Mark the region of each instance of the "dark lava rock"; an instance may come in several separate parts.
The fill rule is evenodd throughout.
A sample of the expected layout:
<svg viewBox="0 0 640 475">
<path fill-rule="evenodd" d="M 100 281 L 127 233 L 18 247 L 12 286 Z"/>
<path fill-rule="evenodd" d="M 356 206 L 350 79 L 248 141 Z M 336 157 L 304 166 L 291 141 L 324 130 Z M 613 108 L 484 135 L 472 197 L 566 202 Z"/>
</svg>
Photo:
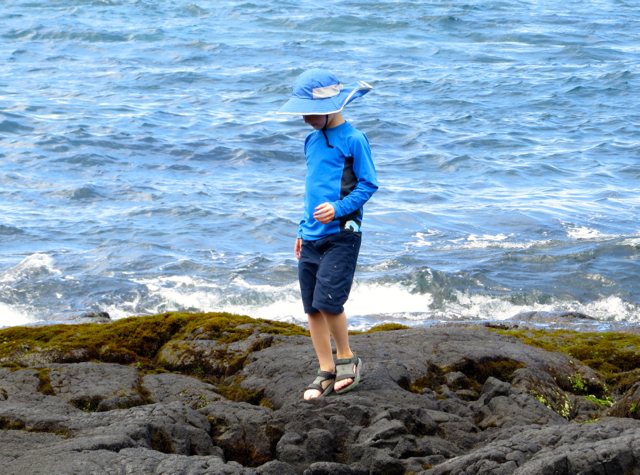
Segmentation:
<svg viewBox="0 0 640 475">
<path fill-rule="evenodd" d="M 100 363 L 79 363 L 75 364 L 53 364 L 47 365 L 49 383 L 54 395 L 81 409 L 104 411 L 135 406 L 143 404 L 144 400 L 140 393 L 140 387 L 138 373 L 136 369 L 121 365 Z"/>
<path fill-rule="evenodd" d="M 564 320 L 586 320 L 595 321 L 598 320 L 585 314 L 578 312 L 569 311 L 564 312 L 529 311 L 518 314 L 508 319 L 520 322 L 532 322 L 543 323 L 556 322 Z"/>
<path fill-rule="evenodd" d="M 640 382 L 634 384 L 619 401 L 615 404 L 607 411 L 607 415 L 615 417 L 630 417 L 636 419 L 640 419 Z"/>
<path fill-rule="evenodd" d="M 313 464 L 303 472 L 303 475 L 353 475 L 362 471 L 355 470 L 347 465 L 330 462 L 318 462 Z M 370 472 L 366 471 L 364 473 L 368 474 Z"/>
<path fill-rule="evenodd" d="M 89 319 L 109 321 L 111 320 L 109 313 L 102 311 L 92 311 L 79 315 L 78 319 Z"/>
<path fill-rule="evenodd" d="M 297 475 L 297 473 L 290 465 L 285 462 L 273 460 L 255 469 L 256 473 L 259 475 Z"/>
<path fill-rule="evenodd" d="M 356 335 L 351 340 L 354 350 L 363 359 L 365 370 L 361 384 L 352 392 L 309 401 L 302 400 L 302 389 L 314 378 L 317 363 L 309 337 L 263 334 L 257 330 L 244 339 L 223 343 L 196 329 L 159 349 L 154 362 L 178 369 L 208 368 L 219 378 L 205 382 L 184 374 L 164 373 L 142 375 L 133 364 L 83 363 L 51 364 L 34 356 L 19 362 L 33 366 L 0 368 L 0 472 L 9 474 L 66 473 L 140 473 L 337 475 L 450 474 L 561 474 L 640 473 L 640 421 L 634 419 L 640 392 L 636 384 L 608 413 L 617 417 L 603 417 L 607 408 L 573 392 L 576 381 L 587 382 L 590 389 L 604 387 L 603 376 L 563 354 L 525 345 L 521 340 L 479 328 L 436 328 L 403 330 Z M 601 420 L 590 424 L 569 423 L 587 418 Z M 226 399 L 245 397 L 254 404 Z"/>
<path fill-rule="evenodd" d="M 616 421 L 611 417 L 602 423 L 562 426 L 532 426 L 509 431 L 498 436 L 498 439 L 466 455 L 452 459 L 420 474 L 425 475 L 458 475 L 513 474 L 517 475 L 542 474 L 572 475 L 579 474 L 610 474 L 637 473 L 640 466 L 640 426 L 633 427 L 617 426 Z"/>
<path fill-rule="evenodd" d="M 559 425 L 568 424 L 567 420 L 528 394 L 510 385 L 490 376 L 485 383 L 477 401 L 469 405 L 475 412 L 474 421 L 478 428 L 482 429 L 497 428 L 504 428 L 534 424 L 555 424 Z"/>
<path fill-rule="evenodd" d="M 225 400 L 225 398 L 216 392 L 216 387 L 211 384 L 205 383 L 194 378 L 178 374 L 166 373 L 154 374 L 147 375 L 142 378 L 142 387 L 148 393 L 148 397 L 154 402 L 167 403 L 176 401 L 196 409 L 207 406 L 215 401 Z"/>
</svg>

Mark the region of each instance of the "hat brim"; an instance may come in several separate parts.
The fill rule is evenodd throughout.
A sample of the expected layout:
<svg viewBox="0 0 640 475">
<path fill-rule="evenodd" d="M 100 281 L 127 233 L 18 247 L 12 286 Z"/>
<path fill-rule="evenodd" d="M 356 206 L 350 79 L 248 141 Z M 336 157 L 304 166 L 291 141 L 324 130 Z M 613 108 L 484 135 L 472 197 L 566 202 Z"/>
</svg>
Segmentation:
<svg viewBox="0 0 640 475">
<path fill-rule="evenodd" d="M 364 95 L 372 89 L 372 86 L 363 81 L 356 82 L 343 87 L 339 94 L 333 97 L 321 99 L 305 99 L 293 97 L 282 106 L 277 112 L 277 114 L 286 115 L 326 115 L 339 112 L 348 104 L 355 99 Z"/>
</svg>

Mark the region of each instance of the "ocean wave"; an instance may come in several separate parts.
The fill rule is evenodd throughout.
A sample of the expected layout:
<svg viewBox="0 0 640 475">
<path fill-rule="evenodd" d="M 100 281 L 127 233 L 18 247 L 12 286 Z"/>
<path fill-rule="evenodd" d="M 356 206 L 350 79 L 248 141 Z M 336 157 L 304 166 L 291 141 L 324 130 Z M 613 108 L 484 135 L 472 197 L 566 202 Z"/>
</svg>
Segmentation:
<svg viewBox="0 0 640 475">
<path fill-rule="evenodd" d="M 448 276 L 436 271 L 428 271 L 422 284 L 414 279 L 389 282 L 356 279 L 349 300 L 345 306 L 351 329 L 368 328 L 377 324 L 393 321 L 414 325 L 428 325 L 435 322 L 480 320 L 504 320 L 526 312 L 578 312 L 605 322 L 640 322 L 640 304 L 629 302 L 618 296 L 609 296 L 585 302 L 537 294 L 527 295 L 505 290 L 499 295 L 484 286 L 474 277 Z M 113 319 L 175 311 L 182 312 L 227 312 L 246 315 L 256 318 L 305 323 L 306 319 L 301 302 L 298 285 L 293 276 L 287 277 L 288 283 L 258 284 L 238 274 L 230 281 L 222 282 L 186 275 L 162 276 L 139 279 L 132 273 L 127 292 L 107 293 L 108 298 L 96 301 L 90 308 L 79 308 L 73 311 L 66 307 L 46 308 L 38 307 L 38 297 L 30 302 L 2 303 L 0 325 L 18 325 L 53 320 L 61 312 L 80 314 L 89 310 L 106 311 Z M 1 275 L 0 282 L 14 284 L 20 280 L 47 277 L 51 272 L 50 262 L 39 255 L 15 269 L 11 278 Z M 602 276 L 591 274 L 590 278 L 598 285 L 615 285 Z M 0 294 L 9 294 L 0 287 Z M 55 289 L 69 288 L 66 284 Z M 25 273 L 21 268 L 32 269 Z M 63 295 L 56 294 L 59 301 Z"/>
<path fill-rule="evenodd" d="M 17 227 L 10 226 L 4 225 L 0 225 L 0 235 L 9 236 L 17 235 L 26 233 L 24 231 Z"/>
<path fill-rule="evenodd" d="M 55 267 L 55 259 L 48 255 L 39 253 L 35 253 L 26 257 L 18 264 L 0 272 L 0 283 L 11 284 L 27 281 L 37 281 L 47 277 L 61 275 L 61 271 Z"/>
</svg>

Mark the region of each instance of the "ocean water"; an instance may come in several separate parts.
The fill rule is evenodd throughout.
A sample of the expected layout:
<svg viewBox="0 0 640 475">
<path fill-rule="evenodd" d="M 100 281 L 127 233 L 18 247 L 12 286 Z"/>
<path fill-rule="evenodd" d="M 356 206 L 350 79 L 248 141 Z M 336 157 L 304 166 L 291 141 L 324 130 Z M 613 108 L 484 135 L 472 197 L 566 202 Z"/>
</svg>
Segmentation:
<svg viewBox="0 0 640 475">
<path fill-rule="evenodd" d="M 557 1 L 472 0 L 461 2 L 334 1 L 58 0 L 0 1 L 0 326 L 66 321 L 88 311 L 106 311 L 114 318 L 176 310 L 236 312 L 262 318 L 300 322 L 305 318 L 299 298 L 293 244 L 302 210 L 304 172 L 303 139 L 310 130 L 300 118 L 275 115 L 299 73 L 310 67 L 329 68 L 345 83 L 364 79 L 375 89 L 345 108 L 345 117 L 369 136 L 381 187 L 365 208 L 363 245 L 355 284 L 346 307 L 352 328 L 364 328 L 387 321 L 415 325 L 448 320 L 501 320 L 528 311 L 577 311 L 606 322 L 640 322 L 640 2 L 615 0 Z"/>
</svg>

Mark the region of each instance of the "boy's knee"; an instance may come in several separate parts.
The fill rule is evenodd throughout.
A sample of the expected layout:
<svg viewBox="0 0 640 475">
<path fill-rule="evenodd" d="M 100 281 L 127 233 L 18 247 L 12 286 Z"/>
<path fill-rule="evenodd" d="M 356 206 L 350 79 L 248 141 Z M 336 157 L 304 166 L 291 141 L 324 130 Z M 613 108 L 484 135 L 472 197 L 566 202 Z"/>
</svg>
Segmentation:
<svg viewBox="0 0 640 475">
<path fill-rule="evenodd" d="M 344 315 L 344 311 L 342 311 L 338 313 L 321 310 L 321 314 L 326 318 L 338 318 Z"/>
<path fill-rule="evenodd" d="M 335 303 L 331 302 L 326 299 L 319 300 L 316 298 L 314 298 L 313 305 L 324 315 L 339 315 L 344 312 L 344 302 L 345 304 L 347 299 L 346 297 L 342 303 Z"/>
</svg>

